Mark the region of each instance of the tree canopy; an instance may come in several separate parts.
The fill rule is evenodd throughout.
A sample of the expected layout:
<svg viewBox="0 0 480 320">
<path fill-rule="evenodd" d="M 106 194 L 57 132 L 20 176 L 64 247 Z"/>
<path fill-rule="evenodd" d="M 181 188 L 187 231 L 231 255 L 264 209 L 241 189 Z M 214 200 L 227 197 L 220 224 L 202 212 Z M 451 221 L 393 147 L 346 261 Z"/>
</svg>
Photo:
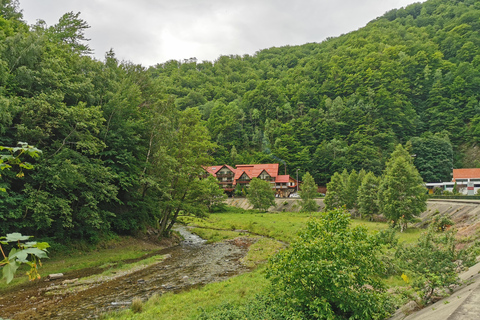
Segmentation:
<svg viewBox="0 0 480 320">
<path fill-rule="evenodd" d="M 254 178 L 249 182 L 249 187 L 247 191 L 247 198 L 250 203 L 254 209 L 258 209 L 262 211 L 267 211 L 271 206 L 275 205 L 275 199 L 274 192 L 271 185 L 269 181 L 263 180 L 258 178 Z"/>
<path fill-rule="evenodd" d="M 310 212 L 314 212 L 318 210 L 318 206 L 314 199 L 318 196 L 318 187 L 315 183 L 313 177 L 308 172 L 303 175 L 302 179 L 303 181 L 302 186 L 300 192 L 302 211 Z"/>
<path fill-rule="evenodd" d="M 0 193 L 0 234 L 19 232 L 67 241 L 78 239 L 97 241 L 107 233 L 130 234 L 152 225 L 167 232 L 179 213 L 200 213 L 205 202 L 193 198 L 199 187 L 196 178 L 202 164 L 281 163 L 292 176 L 296 169 L 310 173 L 316 185 L 324 185 L 338 172 L 370 172 L 380 176 L 395 145 L 411 141 L 415 164 L 425 182 L 447 180 L 452 167 L 478 166 L 480 87 L 480 7 L 475 0 L 430 0 L 390 11 L 356 31 L 318 43 L 263 49 L 252 55 L 221 56 L 216 61 L 172 60 L 147 68 L 132 62 L 118 60 L 113 50 L 106 53 L 103 61 L 93 60 L 85 33 L 89 26 L 79 13 L 67 12 L 51 27 L 41 20 L 31 27 L 24 22 L 18 1 L 0 1 L 0 145 L 14 146 L 21 140 L 43 150 L 43 157 L 34 160 L 35 169 L 26 179 L 16 180 L 13 172 L 3 174 L 1 182 L 7 193 Z M 359 205 L 348 200 L 345 205 L 355 208 Z"/>
<path fill-rule="evenodd" d="M 267 273 L 281 306 L 283 305 L 300 319 L 381 319 L 389 315 L 393 306 L 382 283 L 378 278 L 382 271 L 383 263 L 377 255 L 380 251 L 380 242 L 374 237 L 368 234 L 365 228 L 361 227 L 350 228 L 350 214 L 340 209 L 326 212 L 320 219 L 309 221 L 297 240 L 291 244 L 289 248 L 274 256 L 270 262 Z"/>
<path fill-rule="evenodd" d="M 426 190 L 421 177 L 413 164 L 411 155 L 399 144 L 395 149 L 386 165 L 386 168 L 378 189 L 378 197 L 380 212 L 395 225 L 399 224 L 403 230 L 407 223 L 422 212 L 426 210 Z"/>
</svg>

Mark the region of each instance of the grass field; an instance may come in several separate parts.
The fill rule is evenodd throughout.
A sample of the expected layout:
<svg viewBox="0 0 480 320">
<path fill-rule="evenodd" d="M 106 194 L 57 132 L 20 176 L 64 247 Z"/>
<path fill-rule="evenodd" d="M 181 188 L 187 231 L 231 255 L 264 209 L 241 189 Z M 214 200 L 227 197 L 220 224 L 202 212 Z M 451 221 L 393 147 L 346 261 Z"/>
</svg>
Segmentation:
<svg viewBox="0 0 480 320">
<path fill-rule="evenodd" d="M 181 217 L 181 222 L 185 223 L 190 226 L 198 227 L 192 230 L 200 236 L 213 242 L 238 236 L 244 230 L 250 233 L 264 236 L 288 243 L 294 240 L 298 233 L 306 224 L 308 220 L 320 217 L 322 213 L 289 213 L 285 212 L 273 213 L 259 213 L 253 210 L 240 210 L 232 212 L 211 214 L 208 218 L 185 217 Z M 371 232 L 377 232 L 388 228 L 387 223 L 374 222 L 358 219 L 352 219 L 352 226 L 363 226 Z M 423 230 L 411 228 L 403 232 L 398 234 L 400 242 L 410 243 L 415 241 Z"/>
<path fill-rule="evenodd" d="M 155 296 L 142 305 L 142 313 L 136 313 L 132 310 L 125 310 L 114 314 L 104 315 L 103 319 L 166 319 L 196 319 L 203 311 L 207 312 L 226 303 L 240 304 L 253 298 L 269 285 L 264 276 L 265 261 L 282 247 L 294 240 L 298 233 L 305 225 L 309 219 L 320 217 L 320 213 L 311 214 L 299 213 L 262 213 L 234 209 L 229 212 L 212 214 L 207 218 L 201 219 L 193 217 L 181 217 L 181 222 L 193 227 L 192 231 L 210 242 L 215 242 L 242 236 L 256 237 L 263 236 L 250 249 L 243 262 L 250 267 L 256 266 L 251 273 L 233 277 L 226 281 L 219 283 L 212 283 L 200 288 L 176 294 L 168 294 L 161 296 Z M 354 219 L 351 226 L 362 225 L 372 232 L 376 232 L 388 228 L 388 224 Z M 421 230 L 413 229 L 407 229 L 407 231 L 399 235 L 399 240 L 408 243 L 415 241 L 420 236 Z M 386 280 L 389 285 L 401 285 L 403 280 L 399 277 Z"/>
<path fill-rule="evenodd" d="M 111 314 L 103 315 L 100 319 L 136 319 L 140 320 L 151 319 L 173 320 L 186 319 L 197 319 L 203 311 L 207 312 L 224 303 L 241 303 L 261 292 L 269 284 L 263 275 L 264 268 L 261 267 L 252 272 L 233 277 L 225 281 L 217 283 L 212 283 L 200 288 L 176 294 L 169 293 L 162 296 L 153 296 L 142 306 L 143 312 L 139 313 L 135 313 L 130 309 Z"/>
</svg>

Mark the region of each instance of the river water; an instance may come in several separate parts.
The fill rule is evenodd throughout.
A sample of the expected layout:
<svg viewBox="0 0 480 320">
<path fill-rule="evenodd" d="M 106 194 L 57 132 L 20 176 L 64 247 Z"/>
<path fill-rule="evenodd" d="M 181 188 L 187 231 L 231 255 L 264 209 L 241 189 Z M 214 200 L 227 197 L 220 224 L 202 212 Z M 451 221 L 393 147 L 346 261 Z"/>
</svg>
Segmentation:
<svg viewBox="0 0 480 320">
<path fill-rule="evenodd" d="M 24 288 L 7 298 L 0 298 L 0 318 L 23 319 L 82 319 L 95 318 L 105 312 L 128 307 L 134 298 L 139 298 L 145 301 L 154 294 L 161 294 L 171 291 L 176 292 L 205 284 L 224 280 L 234 275 L 248 271 L 238 260 L 246 254 L 247 246 L 243 241 L 233 241 L 211 244 L 205 244 L 204 240 L 192 234 L 184 227 L 179 226 L 177 230 L 186 239 L 178 246 L 162 250 L 157 253 L 167 256 L 164 260 L 146 268 L 114 279 L 98 280 L 90 283 L 79 292 L 69 289 L 69 280 L 72 276 L 53 281 Z"/>
</svg>

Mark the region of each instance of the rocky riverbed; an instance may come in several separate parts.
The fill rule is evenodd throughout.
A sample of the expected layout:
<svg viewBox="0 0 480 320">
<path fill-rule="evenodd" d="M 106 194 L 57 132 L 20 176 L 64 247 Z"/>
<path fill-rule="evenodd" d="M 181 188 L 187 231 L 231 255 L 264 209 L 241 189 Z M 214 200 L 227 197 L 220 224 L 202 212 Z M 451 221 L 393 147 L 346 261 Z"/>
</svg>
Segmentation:
<svg viewBox="0 0 480 320">
<path fill-rule="evenodd" d="M 105 274 L 105 270 L 97 268 L 77 271 L 66 275 L 61 279 L 31 283 L 10 293 L 5 294 L 0 297 L 0 317 L 15 319 L 85 319 L 98 317 L 101 313 L 129 306 L 134 298 L 145 300 L 156 293 L 160 295 L 166 292 L 183 290 L 213 282 L 221 281 L 235 275 L 249 270 L 239 261 L 247 252 L 251 239 L 234 240 L 212 244 L 205 244 L 203 240 L 190 233 L 183 227 L 179 231 L 185 239 L 180 245 L 157 252 L 155 258 L 146 264 L 138 264 Z"/>
</svg>

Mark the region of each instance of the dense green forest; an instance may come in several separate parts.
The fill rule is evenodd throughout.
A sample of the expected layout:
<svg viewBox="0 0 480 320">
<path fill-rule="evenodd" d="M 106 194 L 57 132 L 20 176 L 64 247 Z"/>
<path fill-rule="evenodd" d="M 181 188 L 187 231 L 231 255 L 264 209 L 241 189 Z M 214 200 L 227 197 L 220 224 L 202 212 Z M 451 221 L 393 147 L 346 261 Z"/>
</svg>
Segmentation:
<svg viewBox="0 0 480 320">
<path fill-rule="evenodd" d="M 262 50 L 251 56 L 222 56 L 213 62 L 196 60 L 170 61 L 148 68 L 129 62 L 118 61 L 113 51 L 107 52 L 103 61 L 93 59 L 84 32 L 89 26 L 76 12 L 65 13 L 53 27 L 41 21 L 29 27 L 23 20 L 18 1 L 2 0 L 0 8 L 0 145 L 13 146 L 22 141 L 42 150 L 42 157 L 32 161 L 36 168 L 18 180 L 16 170 L 1 173 L 0 187 L 8 191 L 0 194 L 0 234 L 16 231 L 63 241 L 71 239 L 98 240 L 101 235 L 111 233 L 132 233 L 150 226 L 167 233 L 180 212 L 201 214 L 207 210 L 200 199 L 205 187 L 198 178 L 202 165 L 279 162 L 292 174 L 299 168 L 301 173 L 310 172 L 318 185 L 325 185 L 335 171 L 364 169 L 380 175 L 395 144 L 410 142 L 414 162 L 426 182 L 450 180 L 451 167 L 478 167 L 480 132 L 480 3 L 473 0 L 431 0 L 390 11 L 357 31 L 319 43 Z"/>
</svg>

